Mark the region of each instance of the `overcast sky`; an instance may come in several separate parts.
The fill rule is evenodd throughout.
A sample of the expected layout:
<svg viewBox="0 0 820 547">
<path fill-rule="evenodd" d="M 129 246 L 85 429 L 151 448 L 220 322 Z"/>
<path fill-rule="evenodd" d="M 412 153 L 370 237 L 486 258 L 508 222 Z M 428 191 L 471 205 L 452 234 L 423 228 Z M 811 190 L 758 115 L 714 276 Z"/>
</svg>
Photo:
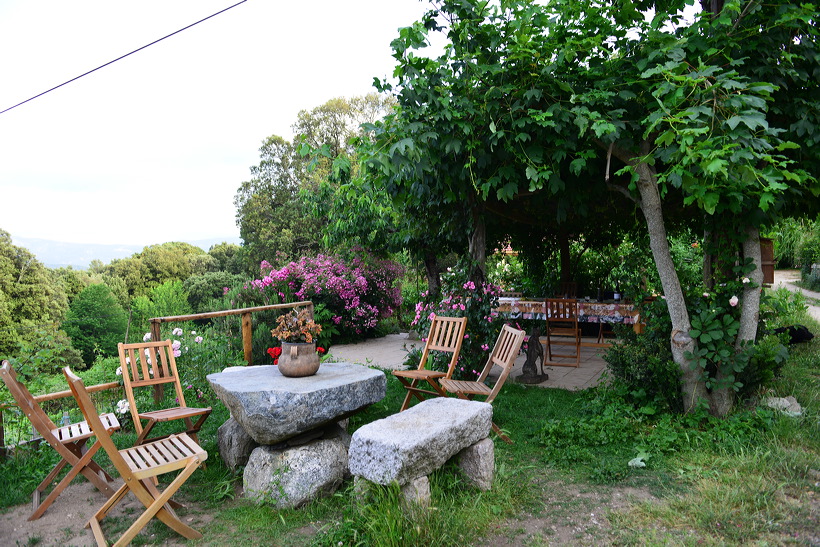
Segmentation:
<svg viewBox="0 0 820 547">
<path fill-rule="evenodd" d="M 291 139 L 291 127 L 299 110 L 309 110 L 335 97 L 349 97 L 371 93 L 373 77 L 389 77 L 394 66 L 389 45 L 400 29 L 418 19 L 429 5 L 419 0 L 248 0 L 226 12 L 5 113 L 0 114 L 0 228 L 14 236 L 80 243 L 146 245 L 171 241 L 239 237 L 232 198 L 241 182 L 249 178 L 249 167 L 258 163 L 262 139 L 274 134 Z M 225 0 L 0 0 L 0 111 L 238 2 Z"/>
</svg>

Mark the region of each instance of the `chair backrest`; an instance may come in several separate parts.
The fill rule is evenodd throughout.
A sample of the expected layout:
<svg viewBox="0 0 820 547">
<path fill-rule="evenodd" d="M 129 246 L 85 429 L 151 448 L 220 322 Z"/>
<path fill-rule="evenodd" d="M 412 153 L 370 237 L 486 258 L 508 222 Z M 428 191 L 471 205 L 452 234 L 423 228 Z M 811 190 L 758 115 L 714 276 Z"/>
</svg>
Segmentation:
<svg viewBox="0 0 820 547">
<path fill-rule="evenodd" d="M 458 359 L 463 342 L 466 329 L 467 317 L 456 317 L 434 316 L 431 325 L 419 365 L 419 369 L 425 369 L 431 351 L 435 351 L 451 353 L 451 357 L 446 375 L 446 379 L 451 377 Z"/>
<path fill-rule="evenodd" d="M 0 375 L 17 403 L 31 422 L 33 426 L 43 438 L 53 446 L 60 442 L 51 434 L 52 430 L 56 429 L 56 426 L 35 400 L 33 395 L 29 391 L 17 378 L 16 372 L 8 361 L 3 360 L 0 369 Z"/>
<path fill-rule="evenodd" d="M 517 357 L 525 336 L 525 331 L 513 328 L 509 325 L 504 325 L 498 337 L 495 345 L 488 359 L 487 363 L 477 382 L 483 382 L 487 377 L 494 365 L 500 366 L 502 371 L 497 380 L 490 395 L 486 398 L 485 402 L 491 403 L 497 395 L 510 373 L 513 365 Z"/>
<path fill-rule="evenodd" d="M 574 299 L 545 299 L 545 308 L 547 324 L 554 323 L 572 323 L 577 326 L 578 310 L 578 302 Z"/>
<path fill-rule="evenodd" d="M 110 435 L 111 431 L 104 425 L 88 392 L 82 380 L 71 371 L 69 367 L 65 367 L 63 371 L 73 395 L 86 421 L 120 475 L 124 480 L 128 480 L 132 473 L 130 468 L 120 454 Z"/>
<path fill-rule="evenodd" d="M 125 390 L 134 423 L 140 433 L 141 427 L 133 392 L 134 388 L 153 386 L 173 383 L 179 407 L 187 407 L 185 400 L 175 361 L 172 344 L 170 340 L 154 342 L 144 342 L 128 344 L 118 343 L 119 356 L 122 369 Z"/>
</svg>

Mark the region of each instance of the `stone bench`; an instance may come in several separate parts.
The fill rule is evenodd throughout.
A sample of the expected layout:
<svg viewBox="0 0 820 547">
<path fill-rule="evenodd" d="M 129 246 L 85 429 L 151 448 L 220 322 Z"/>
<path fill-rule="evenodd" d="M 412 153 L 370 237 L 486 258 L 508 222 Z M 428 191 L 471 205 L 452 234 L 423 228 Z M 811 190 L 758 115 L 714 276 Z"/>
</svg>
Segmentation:
<svg viewBox="0 0 820 547">
<path fill-rule="evenodd" d="M 352 436 L 348 453 L 350 473 L 356 478 L 383 485 L 398 482 L 406 498 L 425 504 L 429 499 L 429 483 L 426 477 L 454 456 L 459 455 L 459 464 L 470 481 L 481 489 L 488 490 L 492 482 L 494 467 L 494 445 L 488 438 L 492 422 L 492 406 L 487 403 L 440 397 L 426 400 L 407 410 L 361 427 Z"/>
</svg>

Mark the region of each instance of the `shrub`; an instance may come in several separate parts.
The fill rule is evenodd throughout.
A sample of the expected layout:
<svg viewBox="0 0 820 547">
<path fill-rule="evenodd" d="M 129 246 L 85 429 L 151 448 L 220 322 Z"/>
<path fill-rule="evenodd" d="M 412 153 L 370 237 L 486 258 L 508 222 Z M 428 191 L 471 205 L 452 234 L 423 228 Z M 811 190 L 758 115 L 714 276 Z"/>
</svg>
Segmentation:
<svg viewBox="0 0 820 547">
<path fill-rule="evenodd" d="M 223 271 L 216 271 L 190 277 L 183 282 L 183 289 L 188 295 L 188 301 L 195 313 L 199 313 L 220 310 L 222 298 L 225 293 L 225 288 L 241 286 L 244 281 L 242 276 Z"/>
<path fill-rule="evenodd" d="M 766 335 L 756 341 L 749 364 L 738 373 L 737 379 L 742 385 L 738 393 L 740 397 L 745 398 L 752 394 L 759 387 L 765 385 L 778 376 L 789 355 L 789 349 L 777 335 Z"/>
<path fill-rule="evenodd" d="M 466 279 L 467 269 L 457 268 L 456 272 L 450 271 L 442 277 L 442 292 L 444 296 L 441 300 L 423 301 L 416 304 L 416 314 L 413 324 L 421 336 L 425 336 L 429 331 L 432 315 L 468 318 L 465 337 L 453 377 L 459 379 L 475 380 L 480 373 L 501 329 L 503 322 L 494 310 L 498 305 L 499 287 L 486 283 L 480 286 Z M 433 359 L 431 368 L 435 370 L 445 370 L 450 358 Z"/>
<path fill-rule="evenodd" d="M 304 300 L 312 300 L 315 305 L 322 304 L 331 312 L 330 325 L 323 324 L 323 328 L 335 326 L 343 339 L 357 339 L 365 337 L 372 333 L 380 319 L 390 317 L 401 304 L 401 290 L 397 283 L 403 274 L 401 266 L 392 261 L 377 259 L 360 250 L 349 260 L 337 256 L 321 255 L 292 262 L 280 269 L 274 268 L 264 260 L 261 266 L 263 277 L 255 280 L 232 296 L 232 305 L 246 306 Z"/>
<path fill-rule="evenodd" d="M 88 287 L 81 292 L 71 304 L 65 320 L 63 326 L 67 334 L 71 337 L 74 348 L 81 352 L 86 367 L 91 365 L 95 359 L 95 352 L 99 351 L 103 355 L 115 355 L 117 350 L 117 344 L 123 341 L 127 324 L 127 317 L 126 313 L 114 297 L 111 291 L 105 284 L 95 284 Z"/>
<path fill-rule="evenodd" d="M 645 334 L 636 335 L 632 328 L 622 328 L 616 325 L 620 342 L 611 346 L 604 356 L 608 369 L 614 380 L 615 387 L 622 391 L 624 399 L 637 407 L 650 408 L 659 411 L 670 410 L 676 412 L 682 411 L 682 403 L 680 395 L 680 371 L 672 356 L 670 345 L 671 323 L 665 301 L 661 298 L 653 303 L 644 305 L 641 316 L 646 323 Z"/>
</svg>

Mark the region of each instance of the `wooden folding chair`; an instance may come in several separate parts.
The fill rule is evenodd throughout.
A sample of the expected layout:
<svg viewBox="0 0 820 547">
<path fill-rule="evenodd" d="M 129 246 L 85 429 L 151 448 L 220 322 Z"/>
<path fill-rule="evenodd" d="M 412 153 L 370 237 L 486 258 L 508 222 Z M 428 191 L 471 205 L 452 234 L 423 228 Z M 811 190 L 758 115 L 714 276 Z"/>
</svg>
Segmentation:
<svg viewBox="0 0 820 547">
<path fill-rule="evenodd" d="M 136 444 L 163 438 L 167 435 L 150 438 L 146 437 L 157 423 L 183 419 L 186 426 L 186 432 L 198 443 L 197 433 L 211 412 L 211 408 L 192 408 L 187 407 L 177 370 L 171 340 L 154 342 L 145 342 L 129 344 L 118 343 L 119 356 L 123 373 L 125 392 L 138 436 Z M 172 383 L 175 389 L 178 406 L 154 411 L 138 412 L 134 395 L 134 388 L 150 387 Z M 191 420 L 198 416 L 196 423 Z M 142 420 L 148 421 L 143 427 Z"/>
<path fill-rule="evenodd" d="M 8 361 L 3 361 L 0 370 L 0 375 L 14 398 L 33 426 L 42 437 L 61 457 L 60 461 L 33 492 L 32 499 L 34 512 L 28 517 L 29 522 L 38 519 L 78 474 L 82 474 L 99 490 L 107 495 L 113 494 L 113 490 L 107 482 L 112 480 L 111 476 L 92 459 L 100 447 L 98 442 L 86 443 L 94 434 L 86 421 L 61 426 L 57 427 L 40 406 L 37 400 L 17 378 L 16 373 Z M 40 497 L 67 465 L 72 466 L 67 474 L 41 502 Z M 99 417 L 111 430 L 119 429 L 120 425 L 114 414 L 107 413 Z"/>
<path fill-rule="evenodd" d="M 545 299 L 546 321 L 546 354 L 545 364 L 553 366 L 569 366 L 576 367 L 580 366 L 580 356 L 581 330 L 578 324 L 578 302 L 574 299 Z M 575 347 L 575 353 L 556 353 L 553 348 L 555 346 Z M 574 363 L 562 361 L 555 361 L 555 358 L 566 358 L 575 359 Z"/>
<path fill-rule="evenodd" d="M 411 397 L 415 396 L 420 401 L 424 400 L 424 394 L 436 396 L 447 396 L 436 380 L 442 378 L 451 378 L 463 343 L 466 327 L 467 317 L 458 318 L 452 317 L 434 316 L 421 358 L 417 370 L 398 370 L 392 372 L 406 388 L 407 393 L 399 411 L 404 411 L 409 405 Z M 446 372 L 435 371 L 425 368 L 432 357 L 431 352 L 443 352 L 452 354 Z M 419 382 L 427 382 L 434 390 L 418 388 Z"/>
<path fill-rule="evenodd" d="M 145 506 L 145 510 L 114 545 L 116 547 L 129 544 L 154 516 L 187 539 L 200 539 L 202 534 L 181 521 L 173 510 L 171 497 L 191 475 L 207 458 L 207 453 L 187 434 L 172 435 L 152 442 L 147 442 L 119 451 L 110 436 L 110 429 L 101 421 L 82 381 L 67 366 L 64 371 L 72 392 L 83 414 L 120 475 L 124 483 L 94 515 L 85 526 L 91 528 L 98 545 L 107 545 L 100 522 L 124 497 L 129 491 Z M 181 470 L 172 482 L 160 493 L 153 481 L 158 475 Z"/>
<path fill-rule="evenodd" d="M 456 394 L 459 398 L 471 400 L 478 396 L 483 396 L 486 403 L 493 403 L 510 373 L 526 334 L 525 331 L 516 329 L 508 325 L 504 325 L 484 368 L 477 381 L 466 381 L 444 378 L 440 380 L 441 387 L 448 392 Z M 495 365 L 501 366 L 501 373 L 491 389 L 485 382 L 489 374 Z M 494 422 L 491 427 L 505 442 L 512 443 L 511 439 L 503 433 Z"/>
</svg>

